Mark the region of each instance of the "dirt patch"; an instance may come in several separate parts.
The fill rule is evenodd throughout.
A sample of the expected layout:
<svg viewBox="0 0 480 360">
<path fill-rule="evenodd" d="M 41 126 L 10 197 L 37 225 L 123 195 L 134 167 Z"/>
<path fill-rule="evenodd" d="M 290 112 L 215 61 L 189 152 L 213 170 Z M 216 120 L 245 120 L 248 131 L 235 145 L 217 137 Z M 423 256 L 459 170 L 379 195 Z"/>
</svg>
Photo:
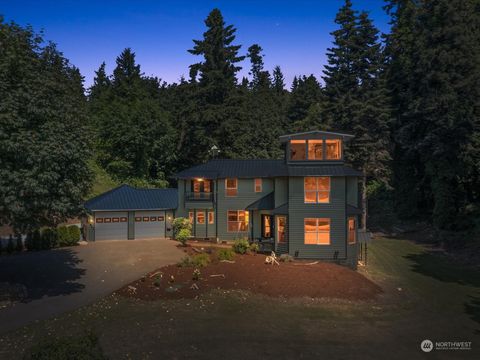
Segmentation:
<svg viewBox="0 0 480 360">
<path fill-rule="evenodd" d="M 242 290 L 274 297 L 296 298 L 300 297 L 321 298 L 335 298 L 351 300 L 367 300 L 372 299 L 382 292 L 380 287 L 357 272 L 353 271 L 346 267 L 334 264 L 320 262 L 313 265 L 304 265 L 308 262 L 297 261 L 290 263 L 280 263 L 280 265 L 265 265 L 265 255 L 236 255 L 233 263 L 216 261 L 203 268 L 199 268 L 200 273 L 198 280 L 193 280 L 195 268 L 189 267 L 180 267 L 176 265 L 171 265 L 161 268 L 130 284 L 120 289 L 117 293 L 124 296 L 146 300 L 189 298 L 194 298 L 205 292 L 215 289 L 232 290 Z M 190 253 L 190 248 L 185 250 Z"/>
</svg>

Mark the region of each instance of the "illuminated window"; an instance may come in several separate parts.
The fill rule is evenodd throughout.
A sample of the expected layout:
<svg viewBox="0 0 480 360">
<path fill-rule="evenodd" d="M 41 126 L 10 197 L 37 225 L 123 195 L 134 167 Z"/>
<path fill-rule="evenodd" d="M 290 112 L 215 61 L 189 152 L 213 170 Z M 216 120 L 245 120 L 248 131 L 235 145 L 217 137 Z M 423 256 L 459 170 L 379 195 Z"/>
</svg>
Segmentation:
<svg viewBox="0 0 480 360">
<path fill-rule="evenodd" d="M 200 198 L 202 197 L 202 193 L 210 193 L 211 191 L 211 180 L 207 180 L 200 178 L 196 179 L 193 179 L 191 183 L 192 191 L 194 193 L 194 197 L 196 198 Z"/>
<path fill-rule="evenodd" d="M 158 221 L 164 221 L 164 216 L 159 216 L 158 219 Z"/>
<path fill-rule="evenodd" d="M 308 140 L 308 160 L 323 160 L 323 140 Z"/>
<path fill-rule="evenodd" d="M 226 196 L 231 197 L 237 196 L 238 184 L 238 180 L 235 178 L 227 178 L 225 181 L 226 192 Z"/>
<path fill-rule="evenodd" d="M 135 222 L 141 222 L 142 220 L 142 218 L 140 217 L 135 217 Z"/>
<path fill-rule="evenodd" d="M 278 217 L 277 218 L 277 239 L 279 243 L 285 243 L 286 241 L 286 234 L 285 230 L 286 224 L 286 217 L 284 216 L 280 216 Z"/>
<path fill-rule="evenodd" d="M 103 218 L 97 218 L 96 221 L 96 223 L 103 223 Z"/>
<path fill-rule="evenodd" d="M 194 214 L 191 210 L 189 213 L 189 220 L 191 224 L 193 224 L 194 218 Z"/>
<path fill-rule="evenodd" d="M 290 143 L 290 159 L 293 160 L 306 160 L 306 140 L 291 140 Z"/>
<path fill-rule="evenodd" d="M 330 193 L 330 177 L 304 177 L 304 203 L 329 203 Z"/>
<path fill-rule="evenodd" d="M 210 224 L 214 224 L 214 213 L 213 211 L 209 211 L 208 214 L 208 223 Z"/>
<path fill-rule="evenodd" d="M 326 159 L 329 160 L 337 160 L 341 159 L 341 140 L 337 139 L 332 139 L 330 140 L 325 140 L 326 150 Z"/>
<path fill-rule="evenodd" d="M 260 178 L 256 178 L 254 181 L 255 192 L 262 192 L 262 179 Z"/>
<path fill-rule="evenodd" d="M 355 218 L 349 218 L 348 221 L 348 243 L 351 244 L 355 244 L 356 242 L 356 223 Z"/>
<path fill-rule="evenodd" d="M 148 217 L 143 217 L 143 222 L 149 222 L 150 218 Z"/>
<path fill-rule="evenodd" d="M 120 221 L 120 219 L 116 217 L 114 218 L 112 218 L 112 222 L 116 223 Z"/>
<path fill-rule="evenodd" d="M 127 217 L 121 217 L 120 220 L 120 222 L 127 222 Z"/>
<path fill-rule="evenodd" d="M 227 232 L 244 232 L 248 230 L 249 219 L 249 215 L 248 211 L 238 210 L 228 210 L 227 213 Z"/>
<path fill-rule="evenodd" d="M 326 218 L 304 218 L 304 243 L 308 245 L 330 245 L 330 219 Z"/>
<path fill-rule="evenodd" d="M 196 216 L 196 223 L 199 224 L 205 224 L 205 212 L 203 211 L 197 211 Z"/>
</svg>

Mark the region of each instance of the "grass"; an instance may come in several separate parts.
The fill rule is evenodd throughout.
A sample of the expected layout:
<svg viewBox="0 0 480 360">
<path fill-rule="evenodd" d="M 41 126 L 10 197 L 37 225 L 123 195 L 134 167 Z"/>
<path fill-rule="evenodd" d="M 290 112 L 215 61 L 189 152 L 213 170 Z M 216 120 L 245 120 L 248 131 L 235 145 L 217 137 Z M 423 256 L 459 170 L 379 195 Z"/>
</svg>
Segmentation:
<svg viewBox="0 0 480 360">
<path fill-rule="evenodd" d="M 480 341 L 480 283 L 478 271 L 462 268 L 441 255 L 430 253 L 424 248 L 409 241 L 382 239 L 374 242 L 369 248 L 368 267 L 359 271 L 383 287 L 385 294 L 373 302 L 349 302 L 332 299 L 323 300 L 301 299 L 296 300 L 274 299 L 247 293 L 215 291 L 198 299 L 147 302 L 122 298 L 112 295 L 92 305 L 67 314 L 59 318 L 34 324 L 0 338 L 0 358 L 16 359 L 21 357 L 24 350 L 42 340 L 49 334 L 54 337 L 80 334 L 94 330 L 106 355 L 113 359 L 193 358 L 198 359 L 226 358 L 230 359 L 269 358 L 281 359 L 298 358 L 367 359 L 390 358 L 424 359 L 418 344 L 425 339 L 436 341 L 472 341 L 473 350 L 466 352 L 434 352 L 427 355 L 434 359 L 477 358 Z"/>
</svg>

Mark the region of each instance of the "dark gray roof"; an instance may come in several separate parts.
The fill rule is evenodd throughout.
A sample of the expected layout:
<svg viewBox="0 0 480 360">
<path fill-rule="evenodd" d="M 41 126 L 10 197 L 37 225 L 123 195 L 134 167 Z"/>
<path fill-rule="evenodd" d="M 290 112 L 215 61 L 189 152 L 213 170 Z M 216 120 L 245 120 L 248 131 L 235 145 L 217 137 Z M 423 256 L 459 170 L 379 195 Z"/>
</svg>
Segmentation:
<svg viewBox="0 0 480 360">
<path fill-rule="evenodd" d="M 276 208 L 272 211 L 272 214 L 277 215 L 283 215 L 288 214 L 288 203 L 286 203 Z"/>
<path fill-rule="evenodd" d="M 177 209 L 178 197 L 177 189 L 142 189 L 134 188 L 128 185 L 122 185 L 118 187 L 102 194 L 87 201 L 84 205 L 86 209 L 91 211 L 120 210 L 145 210 L 168 209 Z"/>
<path fill-rule="evenodd" d="M 266 195 L 249 205 L 244 209 L 248 210 L 270 210 L 274 208 L 274 192 L 270 192 L 270 193 Z"/>
<path fill-rule="evenodd" d="M 204 164 L 198 165 L 182 171 L 176 174 L 176 178 L 180 179 L 197 178 L 195 177 L 211 179 L 232 177 L 241 178 L 291 176 L 361 176 L 362 173 L 342 164 L 334 165 L 287 165 L 284 160 L 263 160 L 259 159 L 249 160 L 221 159 L 215 159 Z"/>
<path fill-rule="evenodd" d="M 353 206 L 347 204 L 346 209 L 347 216 L 348 215 L 358 215 L 362 214 L 362 210 L 357 207 Z"/>
</svg>

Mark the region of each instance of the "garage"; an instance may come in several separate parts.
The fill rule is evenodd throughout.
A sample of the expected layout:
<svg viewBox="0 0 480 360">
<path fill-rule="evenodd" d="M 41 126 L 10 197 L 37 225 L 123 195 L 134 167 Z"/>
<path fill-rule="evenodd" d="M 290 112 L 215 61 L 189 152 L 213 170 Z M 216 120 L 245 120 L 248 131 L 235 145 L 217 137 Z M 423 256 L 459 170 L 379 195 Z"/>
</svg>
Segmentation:
<svg viewBox="0 0 480 360">
<path fill-rule="evenodd" d="M 95 240 L 127 240 L 128 236 L 128 212 L 95 212 Z"/>
<path fill-rule="evenodd" d="M 172 236 L 172 224 L 178 200 L 178 194 L 176 189 L 140 189 L 125 185 L 118 187 L 87 201 L 84 206 L 88 213 L 83 222 L 82 227 L 85 240 L 90 241 L 147 239 L 157 239 L 161 240 Z"/>
<path fill-rule="evenodd" d="M 163 238 L 165 237 L 165 211 L 136 211 L 135 214 L 135 239 Z"/>
</svg>

